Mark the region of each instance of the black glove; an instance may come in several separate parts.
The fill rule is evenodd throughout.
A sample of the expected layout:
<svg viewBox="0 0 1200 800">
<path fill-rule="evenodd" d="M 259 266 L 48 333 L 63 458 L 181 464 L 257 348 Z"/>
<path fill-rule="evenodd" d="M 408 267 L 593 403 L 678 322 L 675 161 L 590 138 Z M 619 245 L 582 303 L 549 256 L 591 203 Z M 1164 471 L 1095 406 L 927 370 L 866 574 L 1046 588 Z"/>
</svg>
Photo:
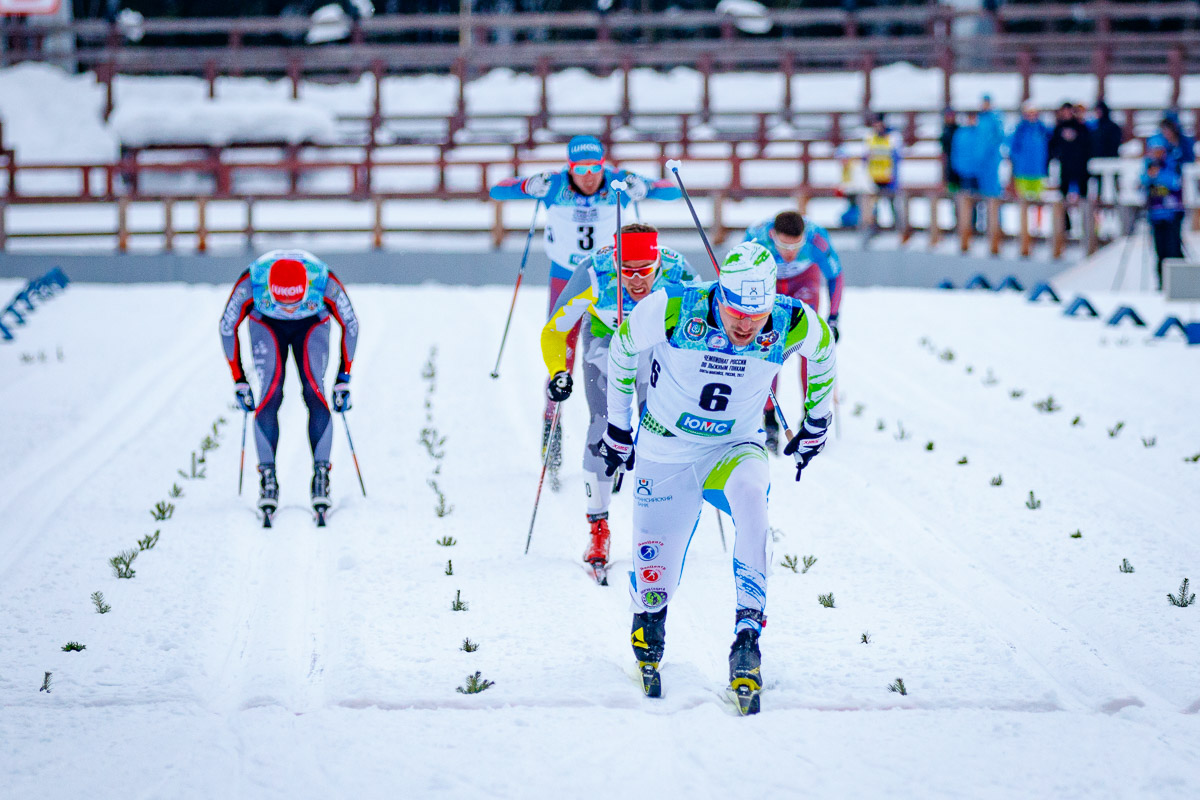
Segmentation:
<svg viewBox="0 0 1200 800">
<path fill-rule="evenodd" d="M 606 466 L 605 475 L 609 477 L 613 476 L 619 468 L 623 468 L 627 471 L 631 471 L 634 464 L 634 448 L 631 431 L 617 427 L 610 423 L 600 441 L 592 446 L 593 452 L 604 461 Z"/>
<path fill-rule="evenodd" d="M 799 481 L 803 470 L 809 463 L 824 447 L 828 436 L 830 417 L 818 419 L 806 418 L 797 434 L 790 440 L 784 449 L 784 454 L 794 456 L 797 464 L 796 480 Z"/>
<path fill-rule="evenodd" d="M 835 343 L 839 342 L 840 336 L 838 325 L 838 314 L 833 314 L 828 318 L 827 323 L 831 330 Z"/>
<path fill-rule="evenodd" d="M 235 382 L 235 399 L 239 406 L 246 412 L 253 412 L 255 409 L 255 403 L 251 387 L 248 382 L 244 381 Z"/>
<path fill-rule="evenodd" d="M 549 399 L 555 402 L 561 402 L 567 399 L 571 394 L 573 386 L 573 380 L 570 374 L 565 371 L 559 371 L 552 376 L 547 386 L 546 392 Z"/>
<path fill-rule="evenodd" d="M 343 412 L 351 409 L 350 389 L 348 384 L 350 379 L 349 375 L 345 373 L 339 373 L 335 384 L 332 391 L 332 407 L 335 412 Z"/>
</svg>

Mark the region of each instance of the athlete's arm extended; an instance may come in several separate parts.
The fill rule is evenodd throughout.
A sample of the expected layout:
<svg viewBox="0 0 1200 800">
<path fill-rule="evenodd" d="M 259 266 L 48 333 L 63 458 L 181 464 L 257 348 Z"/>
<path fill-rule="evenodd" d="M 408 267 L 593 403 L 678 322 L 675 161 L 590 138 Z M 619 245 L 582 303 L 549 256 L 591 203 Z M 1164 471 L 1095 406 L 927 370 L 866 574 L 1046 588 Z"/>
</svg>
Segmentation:
<svg viewBox="0 0 1200 800">
<path fill-rule="evenodd" d="M 830 306 L 830 316 L 836 316 L 839 312 L 843 287 L 842 266 L 826 230 L 818 226 L 813 226 L 812 234 L 810 238 L 812 259 L 818 266 L 829 286 Z"/>
<path fill-rule="evenodd" d="M 829 327 L 813 308 L 797 300 L 792 314 L 790 327 L 785 340 L 785 360 L 796 352 L 808 360 L 808 378 L 805 403 L 807 417 L 822 418 L 832 415 L 833 397 L 833 386 L 836 375 L 836 359 L 833 335 Z"/>
<path fill-rule="evenodd" d="M 562 172 L 544 172 L 529 176 L 518 176 L 502 180 L 488 191 L 491 199 L 498 200 L 537 199 L 544 200 L 549 195 L 557 193 L 561 188 L 564 177 Z"/>
<path fill-rule="evenodd" d="M 359 325 L 357 317 L 344 286 L 330 270 L 324 293 L 324 301 L 330 312 L 338 322 L 342 329 L 342 341 L 338 380 L 348 379 L 355 353 L 359 331 Z"/>
<path fill-rule="evenodd" d="M 232 290 L 220 320 L 219 329 L 225 356 L 229 364 L 235 383 L 245 381 L 245 375 L 241 362 L 238 328 L 253 306 L 253 299 L 249 268 L 242 273 Z"/>
<path fill-rule="evenodd" d="M 632 429 L 630 422 L 637 375 L 638 357 L 641 352 L 667 340 L 666 323 L 670 302 L 667 289 L 659 289 L 639 302 L 613 336 L 610 344 L 609 353 L 607 400 L 608 419 L 611 424 L 628 429 Z M 679 300 L 677 296 L 674 302 L 677 308 Z"/>
<path fill-rule="evenodd" d="M 593 278 L 592 262 L 590 258 L 578 265 L 561 293 L 541 334 L 541 346 L 543 358 L 551 376 L 567 369 L 566 362 L 567 340 L 571 330 L 586 314 L 588 309 L 596 300 L 596 287 Z"/>
</svg>

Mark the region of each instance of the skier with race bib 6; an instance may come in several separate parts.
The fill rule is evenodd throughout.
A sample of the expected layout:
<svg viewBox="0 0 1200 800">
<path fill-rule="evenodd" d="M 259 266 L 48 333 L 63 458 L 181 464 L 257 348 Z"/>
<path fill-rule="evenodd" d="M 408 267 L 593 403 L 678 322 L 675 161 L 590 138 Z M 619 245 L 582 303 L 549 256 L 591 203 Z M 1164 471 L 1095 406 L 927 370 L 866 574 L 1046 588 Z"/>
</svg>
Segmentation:
<svg viewBox="0 0 1200 800">
<path fill-rule="evenodd" d="M 666 611 L 676 592 L 685 556 L 704 501 L 731 515 L 735 525 L 733 568 L 737 605 L 729 665 L 730 688 L 743 714 L 758 712 L 762 684 L 759 642 L 766 616 L 769 471 L 761 421 L 771 382 L 787 358 L 795 353 L 809 359 L 804 421 L 783 452 L 797 460 L 797 478 L 824 446 L 832 413 L 832 388 L 835 375 L 834 336 L 829 327 L 806 302 L 778 295 L 775 258 L 761 245 L 745 241 L 727 255 L 715 282 L 661 289 L 640 302 L 614 336 L 610 350 L 607 430 L 596 446 L 609 474 L 620 468 L 633 470 L 634 486 L 632 601 L 635 609 L 631 642 L 648 696 L 662 693 L 658 666 L 664 654 Z M 649 386 L 635 451 L 631 410 L 641 354 L 649 350 Z"/>
</svg>

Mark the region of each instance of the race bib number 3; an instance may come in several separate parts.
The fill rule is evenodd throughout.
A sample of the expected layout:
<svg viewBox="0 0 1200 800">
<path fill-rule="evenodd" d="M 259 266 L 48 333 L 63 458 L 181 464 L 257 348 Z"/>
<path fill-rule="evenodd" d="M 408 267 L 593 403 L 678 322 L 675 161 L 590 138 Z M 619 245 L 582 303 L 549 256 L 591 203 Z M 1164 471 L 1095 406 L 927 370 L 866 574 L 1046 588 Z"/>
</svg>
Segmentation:
<svg viewBox="0 0 1200 800">
<path fill-rule="evenodd" d="M 678 428 L 702 436 L 719 436 L 728 435 L 732 430 L 736 420 L 713 420 L 700 417 L 684 412 L 679 418 L 676 424 Z"/>
</svg>

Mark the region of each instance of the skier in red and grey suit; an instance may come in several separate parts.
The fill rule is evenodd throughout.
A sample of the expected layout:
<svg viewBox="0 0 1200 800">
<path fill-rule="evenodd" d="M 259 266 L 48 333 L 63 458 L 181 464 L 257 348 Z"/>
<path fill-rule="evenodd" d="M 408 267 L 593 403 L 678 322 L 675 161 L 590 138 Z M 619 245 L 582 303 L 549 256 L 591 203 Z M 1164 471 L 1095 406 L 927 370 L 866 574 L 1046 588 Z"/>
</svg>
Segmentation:
<svg viewBox="0 0 1200 800">
<path fill-rule="evenodd" d="M 268 516 L 278 506 L 278 487 L 275 470 L 275 455 L 279 435 L 278 416 L 289 346 L 299 369 L 304 399 L 309 411 L 308 433 L 315 463 L 310 495 L 315 510 L 329 507 L 329 481 L 332 417 L 324 392 L 324 377 L 329 356 L 331 314 L 343 329 L 340 362 L 332 396 L 332 411 L 341 412 L 351 408 L 348 382 L 359 331 L 358 320 L 343 285 L 323 261 L 303 250 L 276 250 L 261 256 L 241 274 L 231 293 L 220 322 L 220 335 L 235 384 L 236 401 L 246 412 L 255 411 L 255 438 L 261 476 L 259 506 Z M 241 363 L 238 327 L 248 317 L 254 364 L 262 397 L 257 407 Z"/>
</svg>

